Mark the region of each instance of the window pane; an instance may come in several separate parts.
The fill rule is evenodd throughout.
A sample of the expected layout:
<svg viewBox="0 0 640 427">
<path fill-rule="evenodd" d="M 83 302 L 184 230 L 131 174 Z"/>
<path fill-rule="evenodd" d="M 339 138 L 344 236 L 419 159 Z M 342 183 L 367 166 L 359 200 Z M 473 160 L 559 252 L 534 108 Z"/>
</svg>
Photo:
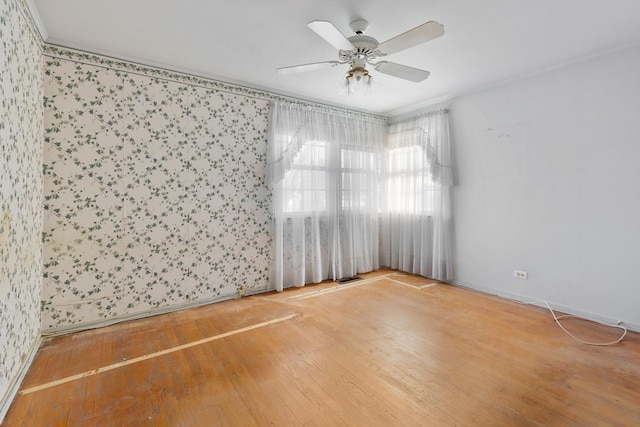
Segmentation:
<svg viewBox="0 0 640 427">
<path fill-rule="evenodd" d="M 417 146 L 392 149 L 388 151 L 387 156 L 386 200 L 388 210 L 392 212 L 412 214 L 427 214 L 433 210 L 434 197 L 433 196 L 436 186 L 433 182 L 428 171 L 424 151 Z"/>
<path fill-rule="evenodd" d="M 308 189 L 319 189 L 324 190 L 326 187 L 326 171 L 308 170 L 303 170 L 302 173 L 302 181 L 300 187 Z"/>
<path fill-rule="evenodd" d="M 356 150 L 351 150 L 343 149 L 341 152 L 341 168 L 346 169 L 373 170 L 375 166 L 375 157 L 373 153 L 368 151 Z"/>
<path fill-rule="evenodd" d="M 283 182 L 283 208 L 285 212 L 308 213 L 314 211 L 326 211 L 326 191 L 327 183 L 326 160 L 326 147 L 323 141 L 311 141 L 306 143 L 294 157 L 292 169 L 286 173 Z"/>
<path fill-rule="evenodd" d="M 326 152 L 325 143 L 321 141 L 312 141 L 304 144 L 303 146 L 294 158 L 293 163 L 296 166 L 305 166 L 326 167 Z"/>
</svg>

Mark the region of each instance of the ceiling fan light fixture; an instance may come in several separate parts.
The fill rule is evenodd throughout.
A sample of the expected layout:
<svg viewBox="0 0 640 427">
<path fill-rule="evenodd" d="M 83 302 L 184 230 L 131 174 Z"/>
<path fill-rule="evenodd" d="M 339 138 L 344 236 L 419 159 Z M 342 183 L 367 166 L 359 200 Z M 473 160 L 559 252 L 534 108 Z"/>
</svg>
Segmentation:
<svg viewBox="0 0 640 427">
<path fill-rule="evenodd" d="M 374 93 L 374 83 L 373 78 L 365 68 L 361 67 L 352 67 L 338 86 L 338 93 L 349 96 L 354 95 L 369 95 Z"/>
</svg>

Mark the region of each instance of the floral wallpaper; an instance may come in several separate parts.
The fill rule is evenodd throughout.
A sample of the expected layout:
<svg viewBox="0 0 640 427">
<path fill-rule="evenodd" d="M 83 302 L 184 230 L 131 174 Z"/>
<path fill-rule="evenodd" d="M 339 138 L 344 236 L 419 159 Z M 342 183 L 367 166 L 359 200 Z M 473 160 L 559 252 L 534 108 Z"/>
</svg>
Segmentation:
<svg viewBox="0 0 640 427">
<path fill-rule="evenodd" d="M 266 148 L 269 102 L 248 89 L 48 46 L 45 55 L 44 232 L 44 279 L 42 297 L 43 331 L 59 330 L 181 305 L 228 298 L 244 292 L 254 293 L 268 288 L 271 241 L 270 195 L 265 184 Z"/>
<path fill-rule="evenodd" d="M 0 274 L 0 404 L 5 401 L 35 343 L 40 337 L 40 308 L 39 304 L 42 278 L 42 171 L 42 97 L 43 89 L 42 42 L 27 12 L 26 6 L 20 0 L 0 0 Z M 3 415 L 0 408 L 0 421 Z"/>
</svg>

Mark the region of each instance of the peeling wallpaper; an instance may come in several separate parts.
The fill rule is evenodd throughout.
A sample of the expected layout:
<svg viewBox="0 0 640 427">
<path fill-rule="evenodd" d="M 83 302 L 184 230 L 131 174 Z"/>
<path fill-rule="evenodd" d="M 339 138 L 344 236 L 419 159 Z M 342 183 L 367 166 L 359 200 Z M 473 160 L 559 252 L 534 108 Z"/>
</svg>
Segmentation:
<svg viewBox="0 0 640 427">
<path fill-rule="evenodd" d="M 42 137 L 43 133 L 42 116 L 43 73 L 41 40 L 36 34 L 24 4 L 16 0 L 0 0 L 0 249 L 0 402 L 5 399 L 40 334 L 40 295 L 42 279 Z"/>
<path fill-rule="evenodd" d="M 206 80 L 47 46 L 45 61 L 44 224 L 44 278 L 42 298 L 42 330 L 59 330 L 176 306 L 232 297 L 241 289 L 251 294 L 268 288 L 271 239 L 270 195 L 265 184 L 266 148 L 269 101 L 253 96 L 250 90 Z"/>
</svg>

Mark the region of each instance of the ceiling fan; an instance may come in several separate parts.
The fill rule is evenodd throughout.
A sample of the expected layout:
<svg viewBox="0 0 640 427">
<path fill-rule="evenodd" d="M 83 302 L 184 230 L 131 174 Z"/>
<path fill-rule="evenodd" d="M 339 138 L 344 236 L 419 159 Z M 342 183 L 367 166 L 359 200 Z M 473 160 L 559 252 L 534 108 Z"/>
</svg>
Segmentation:
<svg viewBox="0 0 640 427">
<path fill-rule="evenodd" d="M 277 70 L 281 74 L 289 74 L 326 68 L 340 65 L 349 64 L 350 68 L 345 78 L 347 86 L 364 81 L 370 85 L 371 77 L 365 66 L 370 65 L 377 71 L 395 77 L 415 82 L 420 82 L 424 80 L 431 74 L 427 71 L 388 61 L 380 61 L 379 58 L 398 52 L 434 39 L 444 34 L 444 26 L 438 22 L 430 21 L 386 41 L 381 44 L 374 38 L 364 34 L 368 24 L 367 20 L 357 19 L 349 25 L 356 34 L 347 38 L 331 23 L 327 21 L 313 21 L 307 24 L 309 28 L 315 32 L 338 50 L 338 61 L 329 61 L 284 67 Z"/>
</svg>

